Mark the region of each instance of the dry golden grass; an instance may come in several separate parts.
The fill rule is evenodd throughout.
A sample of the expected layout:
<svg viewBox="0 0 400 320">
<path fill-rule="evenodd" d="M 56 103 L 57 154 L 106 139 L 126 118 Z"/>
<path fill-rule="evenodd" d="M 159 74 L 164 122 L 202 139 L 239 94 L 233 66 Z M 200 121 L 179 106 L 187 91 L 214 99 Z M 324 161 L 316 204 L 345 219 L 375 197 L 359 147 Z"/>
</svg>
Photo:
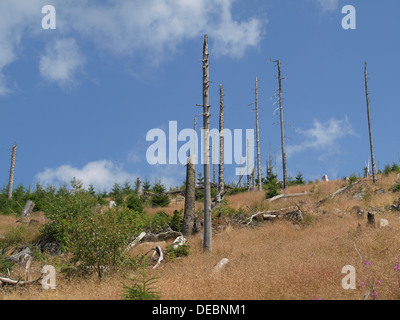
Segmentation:
<svg viewBox="0 0 400 320">
<path fill-rule="evenodd" d="M 390 188 L 397 182 L 397 176 L 381 177 L 377 185 L 372 185 L 370 181 L 364 181 L 349 189 L 347 193 L 325 202 L 318 207 L 315 203 L 346 184 L 342 180 L 316 184 L 313 194 L 299 198 L 280 199 L 268 205 L 264 198 L 264 192 L 245 193 L 227 197 L 229 205 L 235 208 L 256 207 L 266 206 L 272 208 L 287 207 L 302 201 L 301 206 L 305 216 L 305 222 L 298 224 L 284 220 L 273 222 L 266 222 L 253 228 L 230 226 L 213 236 L 213 253 L 203 253 L 201 235 L 193 236 L 188 238 L 192 253 L 188 257 L 161 264 L 159 268 L 147 270 L 147 277 L 161 277 L 155 286 L 161 293 L 161 299 L 215 300 L 220 299 L 257 300 L 284 299 L 307 300 L 318 297 L 327 300 L 361 300 L 368 289 L 360 287 L 361 282 L 380 280 L 383 284 L 377 289 L 381 299 L 399 299 L 399 288 L 397 275 L 393 268 L 399 262 L 400 246 L 400 212 L 384 210 L 400 197 L 398 193 L 390 192 Z M 129 284 L 126 278 L 133 275 L 130 270 L 123 274 L 115 274 L 106 278 L 100 282 L 94 278 L 90 280 L 75 279 L 68 281 L 59 273 L 57 279 L 57 290 L 44 291 L 39 286 L 3 293 L 3 299 L 64 299 L 88 299 L 92 300 L 120 299 L 122 292 L 122 282 Z M 360 217 L 354 210 L 355 206 L 368 210 L 377 210 L 376 219 L 385 218 L 390 222 L 389 228 L 366 228 L 366 216 Z M 353 290 L 344 290 L 341 284 L 345 274 L 340 273 L 345 265 L 353 265 L 356 269 L 357 288 Z M 212 273 L 213 267 L 223 258 L 229 258 L 229 264 L 218 273 Z M 297 193 L 311 190 L 313 185 L 288 188 L 288 193 Z M 354 199 L 353 195 L 363 189 L 366 195 L 361 199 Z M 368 270 L 363 263 L 366 259 L 372 262 Z M 385 193 L 377 195 L 374 191 L 385 188 Z M 133 249 L 132 254 L 137 254 L 142 250 L 138 247 Z M 356 230 L 360 223 L 361 231 Z M 6 223 L 0 221 L 0 226 Z"/>
</svg>

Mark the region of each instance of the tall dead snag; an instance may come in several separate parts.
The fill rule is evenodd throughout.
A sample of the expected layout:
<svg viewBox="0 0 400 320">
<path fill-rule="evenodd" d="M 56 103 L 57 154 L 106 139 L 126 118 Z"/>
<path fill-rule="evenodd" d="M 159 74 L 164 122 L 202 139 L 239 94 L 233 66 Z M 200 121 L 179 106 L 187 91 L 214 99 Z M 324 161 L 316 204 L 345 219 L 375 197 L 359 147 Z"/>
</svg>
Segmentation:
<svg viewBox="0 0 400 320">
<path fill-rule="evenodd" d="M 216 202 L 219 203 L 222 199 L 222 194 L 223 196 L 225 186 L 224 181 L 224 131 L 223 133 L 224 127 L 224 101 L 223 86 L 221 83 L 220 88 L 220 105 L 219 128 L 219 162 L 218 193 L 216 198 Z"/>
<path fill-rule="evenodd" d="M 213 157 L 213 182 L 215 186 L 216 184 L 216 133 L 214 133 L 213 146 L 213 151 L 212 153 Z"/>
<path fill-rule="evenodd" d="M 210 143 L 209 139 L 210 135 L 210 120 L 209 107 L 210 109 L 209 100 L 209 63 L 208 40 L 208 35 L 206 34 L 204 38 L 203 53 L 203 92 L 203 113 L 204 141 L 203 145 L 204 163 L 204 228 L 203 247 L 204 251 L 211 252 L 212 250 L 212 234 L 211 211 L 211 199 L 210 176 Z"/>
<path fill-rule="evenodd" d="M 197 117 L 198 116 L 194 117 L 194 151 L 194 169 L 195 181 L 195 185 L 196 187 L 196 183 L 197 171 L 196 173 L 197 167 L 197 147 L 196 143 L 197 139 Z"/>
<path fill-rule="evenodd" d="M 281 133 L 281 140 L 282 154 L 283 174 L 283 189 L 287 189 L 287 178 L 286 163 L 285 142 L 284 128 L 283 111 L 282 87 L 281 66 L 281 61 L 279 60 L 275 60 L 277 61 L 272 61 L 277 64 L 278 70 L 279 90 L 280 119 Z"/>
<path fill-rule="evenodd" d="M 183 221 L 182 228 L 182 233 L 184 236 L 188 236 L 192 234 L 195 216 L 195 185 L 196 181 L 195 166 L 195 155 L 189 155 L 187 163 L 186 185 L 185 198 L 185 205 Z"/>
<path fill-rule="evenodd" d="M 8 194 L 7 198 L 10 199 L 12 199 L 13 188 L 14 174 L 15 165 L 16 153 L 17 145 L 15 142 L 14 145 L 12 149 L 11 165 L 10 170 L 9 180 L 8 189 Z"/>
<path fill-rule="evenodd" d="M 255 98 L 256 118 L 256 134 L 257 154 L 257 169 L 258 189 L 260 191 L 262 191 L 262 186 L 261 169 L 261 165 L 260 146 L 259 125 L 259 118 L 258 97 L 258 79 L 256 76 L 255 83 Z"/>
<path fill-rule="evenodd" d="M 140 177 L 138 177 L 137 180 L 137 187 L 136 185 L 137 192 L 137 196 L 140 197 L 143 195 L 142 183 Z"/>
<path fill-rule="evenodd" d="M 251 179 L 250 162 L 250 142 L 248 138 L 247 141 L 247 169 L 246 175 L 247 173 L 247 190 L 250 191 L 251 191 Z"/>
<path fill-rule="evenodd" d="M 367 66 L 367 62 L 365 62 L 365 85 L 366 95 L 367 109 L 368 125 L 369 129 L 370 149 L 371 153 L 372 169 L 373 179 L 373 183 L 376 184 L 376 169 L 374 153 L 374 149 L 372 137 L 371 121 L 370 114 L 369 94 L 368 85 Z"/>
</svg>

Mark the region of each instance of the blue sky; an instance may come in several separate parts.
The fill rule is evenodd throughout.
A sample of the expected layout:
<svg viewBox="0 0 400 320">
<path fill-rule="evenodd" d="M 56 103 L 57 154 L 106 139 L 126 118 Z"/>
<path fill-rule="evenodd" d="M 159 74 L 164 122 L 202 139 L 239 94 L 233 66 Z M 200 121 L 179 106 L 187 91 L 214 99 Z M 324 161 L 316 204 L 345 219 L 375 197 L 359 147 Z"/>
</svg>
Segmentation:
<svg viewBox="0 0 400 320">
<path fill-rule="evenodd" d="M 218 128 L 219 84 L 223 84 L 225 93 L 225 127 L 232 129 L 254 129 L 255 115 L 248 104 L 254 103 L 254 78 L 259 77 L 260 130 L 263 175 L 267 158 L 271 152 L 281 177 L 279 118 L 272 98 L 278 88 L 277 71 L 270 59 L 280 59 L 283 65 L 284 83 L 284 117 L 286 124 L 287 169 L 292 177 L 301 171 L 306 180 L 320 179 L 326 173 L 330 179 L 341 178 L 354 172 L 360 175 L 370 155 L 364 85 L 364 62 L 368 62 L 372 125 L 377 163 L 382 170 L 386 163 L 399 162 L 398 119 L 400 115 L 397 95 L 399 82 L 400 26 L 400 2 L 393 0 L 377 1 L 321 0 L 196 0 L 102 1 L 0 0 L 0 107 L 3 121 L 0 127 L 0 182 L 7 186 L 11 151 L 14 142 L 18 143 L 15 184 L 33 185 L 38 182 L 57 185 L 75 176 L 87 184 L 92 183 L 99 189 L 109 189 L 114 182 L 135 181 L 138 176 L 153 182 L 160 179 L 168 186 L 180 185 L 186 179 L 183 165 L 149 165 L 146 160 L 146 149 L 153 143 L 146 141 L 146 133 L 153 128 L 168 129 L 168 121 L 178 121 L 178 130 L 193 127 L 193 118 L 202 111 L 196 104 L 202 104 L 202 50 L 204 34 L 208 33 L 210 42 L 210 77 L 211 127 Z M 53 5 L 56 10 L 56 30 L 44 30 L 41 26 L 43 5 Z M 356 9 L 356 30 L 343 30 L 341 8 L 352 4 Z M 234 171 L 235 164 L 226 167 L 226 181 L 237 181 Z"/>
</svg>

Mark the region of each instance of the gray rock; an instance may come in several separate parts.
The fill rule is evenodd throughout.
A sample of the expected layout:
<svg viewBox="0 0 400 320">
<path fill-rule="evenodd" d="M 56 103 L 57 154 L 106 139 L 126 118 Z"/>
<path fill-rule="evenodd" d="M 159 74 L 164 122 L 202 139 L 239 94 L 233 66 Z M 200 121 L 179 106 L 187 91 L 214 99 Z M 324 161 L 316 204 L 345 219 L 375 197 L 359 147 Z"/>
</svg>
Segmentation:
<svg viewBox="0 0 400 320">
<path fill-rule="evenodd" d="M 357 193 L 352 197 L 355 199 L 363 199 L 365 195 L 365 192 L 359 192 L 361 193 Z"/>
<path fill-rule="evenodd" d="M 389 226 L 389 223 L 387 219 L 382 219 L 382 218 L 378 220 L 378 226 L 379 228 L 383 228 Z"/>
</svg>

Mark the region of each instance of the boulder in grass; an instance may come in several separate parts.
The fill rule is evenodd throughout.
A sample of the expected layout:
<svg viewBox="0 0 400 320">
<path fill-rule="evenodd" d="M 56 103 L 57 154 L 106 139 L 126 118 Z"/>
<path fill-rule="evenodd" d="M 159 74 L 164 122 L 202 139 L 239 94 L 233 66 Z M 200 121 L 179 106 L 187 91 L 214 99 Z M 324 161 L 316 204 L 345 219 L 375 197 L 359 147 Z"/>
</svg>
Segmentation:
<svg viewBox="0 0 400 320">
<path fill-rule="evenodd" d="M 378 227 L 381 228 L 388 227 L 389 225 L 389 223 L 387 219 L 384 219 L 382 218 L 378 220 Z"/>
</svg>

